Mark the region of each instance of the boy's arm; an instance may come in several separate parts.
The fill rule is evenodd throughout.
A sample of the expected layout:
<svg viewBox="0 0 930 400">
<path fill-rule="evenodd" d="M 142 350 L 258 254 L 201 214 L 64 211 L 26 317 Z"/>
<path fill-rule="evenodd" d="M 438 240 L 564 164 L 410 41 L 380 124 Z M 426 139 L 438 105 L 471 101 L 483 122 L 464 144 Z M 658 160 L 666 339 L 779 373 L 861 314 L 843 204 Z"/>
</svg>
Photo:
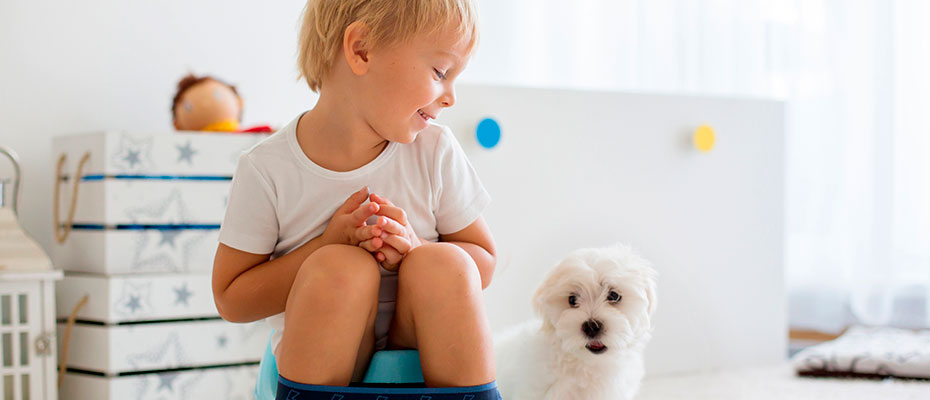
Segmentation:
<svg viewBox="0 0 930 400">
<path fill-rule="evenodd" d="M 321 235 L 284 256 L 269 261 L 270 254 L 261 255 L 245 252 L 219 243 L 214 262 L 212 285 L 215 303 L 221 317 L 230 322 L 249 322 L 258 320 L 284 311 L 289 292 L 299 269 L 305 259 L 313 252 L 324 245 Z"/>
<path fill-rule="evenodd" d="M 439 241 L 455 244 L 460 247 L 470 255 L 477 265 L 481 279 L 483 289 L 489 285 L 492 279 L 496 261 L 494 241 L 490 231 L 483 217 L 479 217 L 476 221 L 464 229 L 454 233 L 446 235 L 440 235 Z"/>
</svg>

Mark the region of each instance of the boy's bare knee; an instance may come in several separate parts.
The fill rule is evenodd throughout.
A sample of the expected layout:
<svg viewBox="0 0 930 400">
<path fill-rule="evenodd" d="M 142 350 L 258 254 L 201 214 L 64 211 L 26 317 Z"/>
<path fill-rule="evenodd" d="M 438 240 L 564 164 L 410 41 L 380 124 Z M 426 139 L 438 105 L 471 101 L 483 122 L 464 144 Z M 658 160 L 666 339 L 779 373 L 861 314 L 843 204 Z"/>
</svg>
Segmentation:
<svg viewBox="0 0 930 400">
<path fill-rule="evenodd" d="M 363 293 L 372 292 L 376 297 L 380 281 L 380 270 L 376 261 L 367 251 L 356 246 L 340 245 L 327 245 L 316 250 L 304 261 L 299 270 L 292 288 L 292 292 L 310 286 L 314 292 L 337 293 Z"/>
<path fill-rule="evenodd" d="M 468 253 L 458 246 L 448 243 L 429 243 L 416 248 L 407 254 L 399 270 L 399 284 L 410 284 L 418 286 L 426 286 L 435 288 L 435 285 L 449 285 L 455 287 L 469 288 L 476 287 L 480 292 L 481 286 L 480 275 L 476 265 Z"/>
<path fill-rule="evenodd" d="M 405 257 L 404 262 L 421 262 L 432 263 L 441 262 L 445 264 L 453 263 L 460 264 L 475 264 L 466 251 L 459 246 L 449 243 L 440 243 L 426 243 L 410 251 Z"/>
</svg>

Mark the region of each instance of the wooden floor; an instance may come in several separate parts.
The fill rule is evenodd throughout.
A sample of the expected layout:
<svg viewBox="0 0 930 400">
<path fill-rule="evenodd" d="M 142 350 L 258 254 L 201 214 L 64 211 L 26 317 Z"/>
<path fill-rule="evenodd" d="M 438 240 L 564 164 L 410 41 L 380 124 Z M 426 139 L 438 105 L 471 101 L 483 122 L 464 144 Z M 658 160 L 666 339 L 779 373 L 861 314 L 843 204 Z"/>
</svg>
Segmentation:
<svg viewBox="0 0 930 400">
<path fill-rule="evenodd" d="M 835 339 L 843 333 L 836 334 L 826 333 L 817 331 L 803 330 L 799 330 L 793 329 L 789 331 L 789 340 L 799 340 L 817 342 L 822 342 L 831 340 Z"/>
</svg>

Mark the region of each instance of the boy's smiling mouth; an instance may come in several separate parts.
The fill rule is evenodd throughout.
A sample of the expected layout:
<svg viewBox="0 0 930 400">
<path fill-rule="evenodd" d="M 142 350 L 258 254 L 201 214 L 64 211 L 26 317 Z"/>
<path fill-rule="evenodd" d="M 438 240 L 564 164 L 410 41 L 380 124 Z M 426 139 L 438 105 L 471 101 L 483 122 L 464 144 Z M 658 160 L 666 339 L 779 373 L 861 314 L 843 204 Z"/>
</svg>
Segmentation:
<svg viewBox="0 0 930 400">
<path fill-rule="evenodd" d="M 417 110 L 419 115 L 425 120 L 428 121 L 431 119 L 435 119 L 435 117 L 425 113 L 425 112 L 421 110 Z"/>
</svg>

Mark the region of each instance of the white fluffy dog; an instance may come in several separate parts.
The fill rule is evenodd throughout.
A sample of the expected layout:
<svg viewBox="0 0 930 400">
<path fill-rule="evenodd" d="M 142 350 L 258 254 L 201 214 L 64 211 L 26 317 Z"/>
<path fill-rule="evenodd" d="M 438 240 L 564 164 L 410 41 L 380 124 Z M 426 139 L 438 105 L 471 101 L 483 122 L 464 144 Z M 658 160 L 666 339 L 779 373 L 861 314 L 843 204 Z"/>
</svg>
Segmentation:
<svg viewBox="0 0 930 400">
<path fill-rule="evenodd" d="M 656 304 L 655 293 L 656 272 L 647 261 L 637 255 L 627 246 L 618 244 L 612 247 L 576 250 L 550 272 L 534 295 L 533 305 L 541 320 L 526 322 L 495 337 L 495 350 L 497 381 L 504 400 L 632 399 L 637 392 L 644 372 L 642 351 L 651 337 L 651 318 Z"/>
</svg>

